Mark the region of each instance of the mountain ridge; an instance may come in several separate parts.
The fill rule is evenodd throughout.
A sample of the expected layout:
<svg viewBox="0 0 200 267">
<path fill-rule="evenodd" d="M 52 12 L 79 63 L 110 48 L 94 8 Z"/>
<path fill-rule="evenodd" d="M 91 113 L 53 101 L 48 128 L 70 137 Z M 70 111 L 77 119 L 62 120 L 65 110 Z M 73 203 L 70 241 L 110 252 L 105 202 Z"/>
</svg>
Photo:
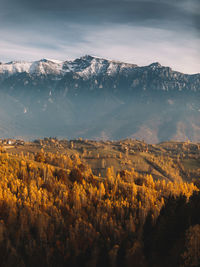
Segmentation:
<svg viewBox="0 0 200 267">
<path fill-rule="evenodd" d="M 0 106 L 2 110 L 0 118 L 0 136 L 36 136 L 40 137 L 47 136 L 56 136 L 73 138 L 81 136 L 85 138 L 102 138 L 119 139 L 130 137 L 143 139 L 148 142 L 158 142 L 171 139 L 200 141 L 200 74 L 185 74 L 174 71 L 169 67 L 165 67 L 156 62 L 142 67 L 132 64 L 107 60 L 86 55 L 73 61 L 54 62 L 46 59 L 29 63 L 12 62 L 0 65 Z"/>
<path fill-rule="evenodd" d="M 171 71 L 174 71 L 172 68 L 166 66 L 162 66 L 159 62 L 154 62 L 144 66 L 139 66 L 133 63 L 129 63 L 121 61 L 114 60 L 110 60 L 98 57 L 87 55 L 77 58 L 73 60 L 66 60 L 60 61 L 62 60 L 48 59 L 44 58 L 39 60 L 33 61 L 12 61 L 4 63 L 0 62 L 0 74 L 3 74 L 7 73 L 11 75 L 15 73 L 19 73 L 23 72 L 32 73 L 36 72 L 37 67 L 40 66 L 44 67 L 46 65 L 50 65 L 57 75 L 57 71 L 60 70 L 62 74 L 64 74 L 69 71 L 72 71 L 80 73 L 82 69 L 77 70 L 78 65 L 80 64 L 79 68 L 86 69 L 89 65 L 90 64 L 94 66 L 96 64 L 100 66 L 100 65 L 107 64 L 111 65 L 113 68 L 117 66 L 126 67 L 130 69 L 136 68 L 148 68 L 146 67 L 155 68 L 170 68 Z M 174 72 L 176 72 L 180 74 L 189 75 L 196 75 L 200 74 L 200 73 L 189 74 L 185 74 L 181 72 L 177 71 Z"/>
</svg>

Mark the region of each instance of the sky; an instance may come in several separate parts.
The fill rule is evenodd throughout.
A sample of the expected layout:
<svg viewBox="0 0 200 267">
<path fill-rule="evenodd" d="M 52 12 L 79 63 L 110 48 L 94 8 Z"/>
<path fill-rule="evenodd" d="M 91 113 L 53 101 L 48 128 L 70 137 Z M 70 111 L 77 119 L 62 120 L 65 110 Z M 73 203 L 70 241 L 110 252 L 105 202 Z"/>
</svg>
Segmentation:
<svg viewBox="0 0 200 267">
<path fill-rule="evenodd" d="M 99 57 L 127 62 L 136 64 L 140 66 L 151 64 L 153 62 L 159 62 L 163 65 L 172 67 L 175 70 L 187 73 L 200 73 L 200 0 L 0 0 L 0 62 L 6 62 L 17 60 L 26 60 L 31 61 L 43 58 L 63 60 L 71 60 L 86 54 Z"/>
</svg>

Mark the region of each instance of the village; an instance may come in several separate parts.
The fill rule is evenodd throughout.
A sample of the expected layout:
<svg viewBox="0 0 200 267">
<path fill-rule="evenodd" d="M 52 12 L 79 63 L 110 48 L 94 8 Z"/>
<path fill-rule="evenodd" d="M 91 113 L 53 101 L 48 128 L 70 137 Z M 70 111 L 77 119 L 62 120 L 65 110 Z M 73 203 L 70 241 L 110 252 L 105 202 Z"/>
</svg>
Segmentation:
<svg viewBox="0 0 200 267">
<path fill-rule="evenodd" d="M 13 139 L 7 138 L 9 139 L 0 139 L 0 144 L 3 145 L 8 145 L 13 146 L 24 145 L 25 143 L 26 142 L 22 139 Z"/>
<path fill-rule="evenodd" d="M 115 173 L 125 169 L 129 171 L 134 170 L 139 173 L 144 174 L 151 174 L 156 179 L 162 179 L 173 180 L 178 177 L 182 176 L 185 180 L 189 181 L 200 176 L 200 143 L 180 142 L 170 141 L 157 144 L 148 144 L 143 141 L 133 139 L 115 140 L 117 141 L 105 140 L 89 140 L 80 138 L 72 140 L 62 139 L 60 140 L 55 137 L 47 137 L 43 139 L 37 139 L 33 141 L 26 142 L 22 139 L 0 139 L 1 150 L 14 155 L 19 154 L 17 155 L 24 154 L 23 155 L 39 153 L 56 153 L 70 156 L 71 158 L 78 157 L 82 162 L 90 167 L 95 175 L 105 177 L 108 168 L 112 167 Z"/>
</svg>

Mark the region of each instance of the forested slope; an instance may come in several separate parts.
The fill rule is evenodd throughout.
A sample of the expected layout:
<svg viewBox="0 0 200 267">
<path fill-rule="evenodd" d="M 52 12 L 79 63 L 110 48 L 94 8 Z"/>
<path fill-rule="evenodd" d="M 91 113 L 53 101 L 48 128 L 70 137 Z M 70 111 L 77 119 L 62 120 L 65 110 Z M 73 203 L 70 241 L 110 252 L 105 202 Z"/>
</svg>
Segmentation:
<svg viewBox="0 0 200 267">
<path fill-rule="evenodd" d="M 89 166 L 81 160 L 77 152 L 72 156 L 66 154 L 41 151 L 36 153 L 7 154 L 3 148 L 0 155 L 0 258 L 1 266 L 92 266 L 199 266 L 199 247 L 195 241 L 199 242 L 200 219 L 198 215 L 200 211 L 200 197 L 199 190 L 194 184 L 181 181 L 154 180 L 150 174 L 143 174 L 133 170 L 123 170 L 116 173 L 112 167 L 107 168 L 105 177 L 95 176 Z"/>
</svg>

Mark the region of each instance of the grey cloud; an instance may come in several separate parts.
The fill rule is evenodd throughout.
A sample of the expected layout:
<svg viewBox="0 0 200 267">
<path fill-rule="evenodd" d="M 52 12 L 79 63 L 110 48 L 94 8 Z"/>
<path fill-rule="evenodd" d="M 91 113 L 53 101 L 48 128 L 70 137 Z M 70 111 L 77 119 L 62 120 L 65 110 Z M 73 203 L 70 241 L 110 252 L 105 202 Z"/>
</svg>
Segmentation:
<svg viewBox="0 0 200 267">
<path fill-rule="evenodd" d="M 192 18 L 193 14 L 186 4 L 184 9 L 183 4 L 188 1 L 184 0 L 177 1 L 167 0 L 145 0 L 131 0 L 127 1 L 123 0 L 56 0 L 58 1 L 52 0 L 28 0 L 1 0 L 3 9 L 5 8 L 8 12 L 10 11 L 12 15 L 8 20 L 19 23 L 25 18 L 30 21 L 31 20 L 38 17 L 48 20 L 62 20 L 74 22 L 89 23 L 111 22 L 126 23 L 143 23 L 150 20 L 155 22 L 155 24 L 164 21 L 176 22 L 178 24 L 186 25 L 190 26 L 193 22 Z M 191 5 L 195 2 L 197 6 L 196 0 L 190 0 Z"/>
</svg>

